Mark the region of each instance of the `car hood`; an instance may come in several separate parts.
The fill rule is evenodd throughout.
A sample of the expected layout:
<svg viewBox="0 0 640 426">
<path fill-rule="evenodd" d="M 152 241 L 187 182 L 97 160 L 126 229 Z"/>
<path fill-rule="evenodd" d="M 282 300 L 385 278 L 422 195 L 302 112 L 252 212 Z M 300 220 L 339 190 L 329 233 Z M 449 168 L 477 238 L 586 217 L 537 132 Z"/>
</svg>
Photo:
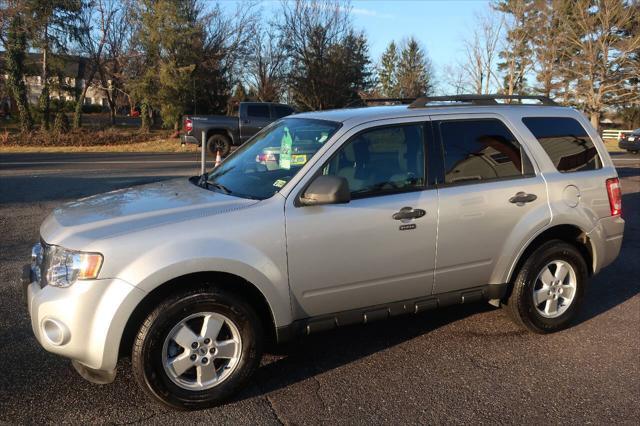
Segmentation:
<svg viewBox="0 0 640 426">
<path fill-rule="evenodd" d="M 88 240 L 106 238 L 128 232 L 134 232 L 164 224 L 221 214 L 245 208 L 260 202 L 256 200 L 239 198 L 207 190 L 193 184 L 186 177 L 172 180 L 123 189 L 93 196 L 67 203 L 54 210 L 41 226 L 41 236 L 47 243 L 64 245 L 62 241 L 69 236 L 83 236 Z"/>
</svg>

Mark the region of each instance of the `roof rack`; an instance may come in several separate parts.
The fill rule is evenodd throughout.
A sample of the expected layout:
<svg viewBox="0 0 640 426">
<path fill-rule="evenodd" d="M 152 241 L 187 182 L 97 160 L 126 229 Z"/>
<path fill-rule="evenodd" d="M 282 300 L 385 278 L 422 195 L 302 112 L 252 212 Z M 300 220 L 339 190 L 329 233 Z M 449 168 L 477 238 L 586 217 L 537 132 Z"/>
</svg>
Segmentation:
<svg viewBox="0 0 640 426">
<path fill-rule="evenodd" d="M 416 98 L 362 98 L 362 102 L 366 104 L 375 103 L 398 104 L 410 104 L 416 100 Z"/>
<path fill-rule="evenodd" d="M 424 97 L 419 97 L 409 105 L 409 108 L 421 108 L 442 106 L 443 103 L 447 103 L 447 106 L 456 106 L 456 102 L 459 106 L 472 105 L 511 105 L 515 103 L 522 105 L 529 105 L 558 106 L 558 104 L 546 96 L 528 95 L 501 95 L 497 94 L 479 95 L 470 94 L 468 95 L 442 96 Z M 522 100 L 537 100 L 539 104 L 523 103 Z M 496 100 L 519 101 L 517 102 L 511 102 L 501 103 Z M 434 103 L 437 105 L 428 105 Z"/>
</svg>

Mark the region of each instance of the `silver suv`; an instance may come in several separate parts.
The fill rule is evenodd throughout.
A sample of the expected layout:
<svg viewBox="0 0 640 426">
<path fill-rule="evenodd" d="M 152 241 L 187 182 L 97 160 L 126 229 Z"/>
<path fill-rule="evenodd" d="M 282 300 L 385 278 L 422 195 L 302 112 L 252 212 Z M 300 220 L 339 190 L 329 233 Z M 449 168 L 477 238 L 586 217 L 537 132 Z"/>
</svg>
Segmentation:
<svg viewBox="0 0 640 426">
<path fill-rule="evenodd" d="M 580 112 L 554 104 L 546 98 L 461 96 L 444 98 L 420 98 L 412 104 L 306 113 L 274 121 L 208 174 L 120 190 L 71 202 L 53 211 L 40 227 L 41 241 L 33 247 L 32 263 L 25 268 L 24 286 L 34 334 L 44 349 L 71 359 L 79 374 L 98 384 L 113 381 L 120 356 L 130 356 L 135 379 L 152 397 L 177 409 L 193 409 L 216 405 L 244 385 L 257 368 L 266 344 L 351 324 L 362 324 L 403 314 L 418 314 L 438 307 L 485 300 L 502 307 L 521 326 L 541 334 L 565 328 L 579 311 L 588 278 L 616 259 L 622 243 L 621 193 L 616 171 L 601 139 Z"/>
</svg>

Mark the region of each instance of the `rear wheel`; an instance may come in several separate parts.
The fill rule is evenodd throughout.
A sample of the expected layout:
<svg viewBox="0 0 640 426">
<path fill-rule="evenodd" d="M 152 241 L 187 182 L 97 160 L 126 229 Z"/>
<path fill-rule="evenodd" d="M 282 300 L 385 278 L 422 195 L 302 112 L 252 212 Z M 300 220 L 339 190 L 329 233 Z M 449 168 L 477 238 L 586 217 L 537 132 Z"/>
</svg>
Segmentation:
<svg viewBox="0 0 640 426">
<path fill-rule="evenodd" d="M 263 344 L 263 330 L 257 315 L 252 308 L 234 294 L 214 288 L 204 288 L 183 293 L 162 302 L 145 320 L 136 337 L 132 353 L 132 365 L 134 374 L 140 386 L 154 398 L 165 404 L 177 409 L 197 409 L 210 407 L 218 404 L 240 389 L 257 368 L 261 357 Z"/>
<path fill-rule="evenodd" d="M 214 156 L 218 151 L 222 157 L 226 157 L 229 153 L 231 148 L 231 143 L 230 139 L 226 136 L 221 134 L 215 134 L 210 136 L 207 142 L 207 148 Z"/>
<path fill-rule="evenodd" d="M 539 333 L 549 333 L 565 328 L 575 316 L 578 311 L 583 299 L 588 273 L 587 265 L 582 255 L 577 248 L 561 240 L 553 240 L 544 244 L 534 251 L 524 263 L 513 282 L 512 291 L 506 303 L 505 308 L 513 320 L 518 324 L 532 331 Z"/>
</svg>

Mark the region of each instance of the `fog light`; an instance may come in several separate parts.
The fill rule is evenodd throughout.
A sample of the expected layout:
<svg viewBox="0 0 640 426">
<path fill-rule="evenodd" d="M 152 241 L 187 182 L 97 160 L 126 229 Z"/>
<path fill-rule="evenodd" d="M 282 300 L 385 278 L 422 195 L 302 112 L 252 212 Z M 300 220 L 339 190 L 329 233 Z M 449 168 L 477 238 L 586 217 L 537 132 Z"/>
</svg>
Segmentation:
<svg viewBox="0 0 640 426">
<path fill-rule="evenodd" d="M 68 343 L 70 338 L 70 334 L 66 326 L 60 322 L 56 320 L 52 319 L 45 319 L 42 324 L 42 329 L 44 337 L 47 339 L 49 343 L 55 346 L 60 346 Z"/>
</svg>

